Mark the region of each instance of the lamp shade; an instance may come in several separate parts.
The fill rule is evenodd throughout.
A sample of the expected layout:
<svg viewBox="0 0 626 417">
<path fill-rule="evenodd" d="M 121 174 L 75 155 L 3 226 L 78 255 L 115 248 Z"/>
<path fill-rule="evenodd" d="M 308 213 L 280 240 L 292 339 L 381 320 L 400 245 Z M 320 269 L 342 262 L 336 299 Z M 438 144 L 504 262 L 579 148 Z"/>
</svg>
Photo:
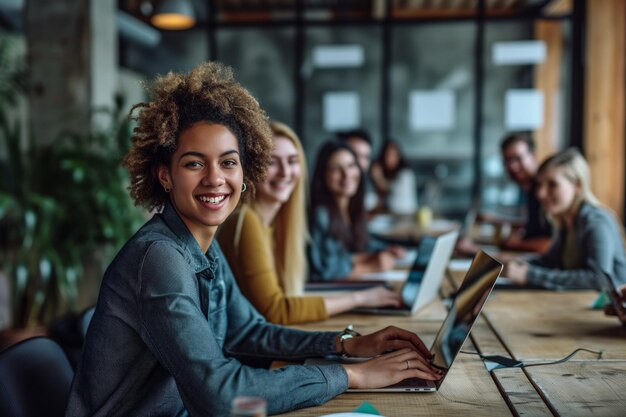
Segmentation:
<svg viewBox="0 0 626 417">
<path fill-rule="evenodd" d="M 155 27 L 168 30 L 181 30 L 190 28 L 194 26 L 196 22 L 194 10 L 190 0 L 163 0 L 158 5 L 154 14 L 151 19 L 151 22 Z"/>
</svg>

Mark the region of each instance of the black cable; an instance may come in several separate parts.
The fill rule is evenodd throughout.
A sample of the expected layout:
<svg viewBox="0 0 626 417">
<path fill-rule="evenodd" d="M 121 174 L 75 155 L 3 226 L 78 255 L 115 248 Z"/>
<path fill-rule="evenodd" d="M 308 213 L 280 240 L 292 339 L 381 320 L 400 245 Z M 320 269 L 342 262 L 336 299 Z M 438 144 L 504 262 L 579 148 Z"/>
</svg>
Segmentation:
<svg viewBox="0 0 626 417">
<path fill-rule="evenodd" d="M 597 359 L 601 359 L 603 354 L 604 350 L 597 351 L 584 348 L 578 348 L 571 353 L 567 356 L 559 360 L 548 362 L 543 362 L 527 364 L 523 364 L 523 367 L 537 366 L 552 365 L 567 362 L 580 351 L 584 351 L 597 354 L 598 355 Z"/>
<path fill-rule="evenodd" d="M 503 366 L 501 368 L 506 368 L 515 367 L 524 368 L 532 366 L 540 366 L 560 364 L 568 361 L 580 351 L 584 351 L 596 354 L 598 355 L 597 359 L 601 359 L 604 350 L 597 351 L 584 348 L 578 348 L 565 357 L 556 361 L 533 363 L 527 364 L 523 362 L 510 358 L 499 355 L 492 355 L 486 356 L 478 352 L 461 350 L 460 353 L 478 355 L 481 359 L 497 363 Z"/>
</svg>

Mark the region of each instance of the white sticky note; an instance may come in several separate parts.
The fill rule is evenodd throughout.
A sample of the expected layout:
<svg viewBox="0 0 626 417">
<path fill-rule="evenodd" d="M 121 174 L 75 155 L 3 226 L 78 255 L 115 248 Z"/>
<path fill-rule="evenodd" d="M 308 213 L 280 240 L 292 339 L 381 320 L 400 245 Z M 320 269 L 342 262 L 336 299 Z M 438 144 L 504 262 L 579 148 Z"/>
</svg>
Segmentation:
<svg viewBox="0 0 626 417">
<path fill-rule="evenodd" d="M 509 65 L 538 64 L 544 62 L 547 55 L 547 48 L 545 42 L 538 40 L 529 40 L 527 41 L 497 42 L 492 45 L 492 59 L 494 64 L 499 65 Z"/>
<path fill-rule="evenodd" d="M 506 91 L 505 100 L 505 126 L 508 130 L 537 129 L 543 125 L 544 101 L 543 91 L 532 89 L 512 89 Z"/>
<path fill-rule="evenodd" d="M 409 124 L 411 130 L 416 131 L 449 130 L 453 128 L 455 124 L 455 96 L 453 91 L 449 90 L 415 90 L 410 92 L 409 99 Z"/>
<path fill-rule="evenodd" d="M 361 123 L 360 116 L 360 98 L 358 93 L 354 92 L 329 92 L 324 94 L 323 99 L 323 125 L 325 130 L 330 132 L 340 130 L 355 128 L 359 127 Z"/>
<path fill-rule="evenodd" d="M 362 45 L 354 44 L 348 45 L 326 45 L 314 47 L 312 52 L 313 64 L 315 68 L 340 68 L 359 67 L 363 65 L 365 58 L 364 49 Z"/>
</svg>

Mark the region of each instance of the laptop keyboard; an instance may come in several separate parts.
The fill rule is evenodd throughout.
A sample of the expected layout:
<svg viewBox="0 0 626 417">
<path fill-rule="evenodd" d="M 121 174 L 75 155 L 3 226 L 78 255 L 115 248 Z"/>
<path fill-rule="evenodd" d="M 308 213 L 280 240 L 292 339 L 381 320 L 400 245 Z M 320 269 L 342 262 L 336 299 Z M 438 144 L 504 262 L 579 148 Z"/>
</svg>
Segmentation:
<svg viewBox="0 0 626 417">
<path fill-rule="evenodd" d="M 420 388 L 426 388 L 430 386 L 429 382 L 425 380 L 416 377 L 414 378 L 409 378 L 392 385 L 389 386 L 389 388 L 403 387 Z"/>
</svg>

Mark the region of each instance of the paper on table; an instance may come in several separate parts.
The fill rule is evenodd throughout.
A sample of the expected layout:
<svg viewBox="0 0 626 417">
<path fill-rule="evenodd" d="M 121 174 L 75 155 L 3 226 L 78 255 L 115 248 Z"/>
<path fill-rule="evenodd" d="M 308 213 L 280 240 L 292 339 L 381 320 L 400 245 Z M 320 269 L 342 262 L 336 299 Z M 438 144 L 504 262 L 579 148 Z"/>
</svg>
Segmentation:
<svg viewBox="0 0 626 417">
<path fill-rule="evenodd" d="M 497 278 L 496 283 L 495 285 L 502 286 L 515 286 L 515 285 L 509 278 L 504 276 L 501 276 Z"/>
<path fill-rule="evenodd" d="M 414 263 L 417 256 L 417 249 L 408 249 L 405 251 L 405 255 L 401 258 L 397 259 L 395 265 L 397 267 L 411 267 Z"/>
<path fill-rule="evenodd" d="M 448 268 L 452 271 L 467 271 L 469 268 L 471 264 L 472 260 L 470 259 L 451 259 L 448 265 Z"/>
<path fill-rule="evenodd" d="M 427 226 L 428 231 L 433 232 L 445 232 L 454 229 L 459 223 L 452 221 L 444 219 L 433 219 Z"/>
<path fill-rule="evenodd" d="M 369 231 L 374 233 L 378 232 L 382 232 L 386 231 L 393 226 L 394 222 L 393 216 L 383 214 L 379 214 L 369 221 L 367 226 Z"/>
<path fill-rule="evenodd" d="M 387 271 L 363 274 L 357 279 L 366 281 L 371 280 L 398 281 L 403 281 L 407 279 L 409 271 L 407 270 L 391 270 Z"/>
</svg>

